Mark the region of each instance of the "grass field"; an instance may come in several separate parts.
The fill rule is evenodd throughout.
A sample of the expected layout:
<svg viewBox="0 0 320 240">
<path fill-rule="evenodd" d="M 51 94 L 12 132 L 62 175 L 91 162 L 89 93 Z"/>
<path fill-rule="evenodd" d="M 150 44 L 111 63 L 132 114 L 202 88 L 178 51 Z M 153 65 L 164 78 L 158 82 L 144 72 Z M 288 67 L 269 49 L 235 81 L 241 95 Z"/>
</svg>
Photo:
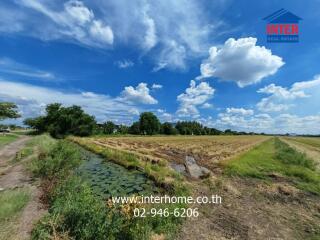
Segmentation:
<svg viewBox="0 0 320 240">
<path fill-rule="evenodd" d="M 10 134 L 1 135 L 0 133 L 0 147 L 1 147 L 14 141 L 18 138 L 18 136 Z"/>
<path fill-rule="evenodd" d="M 253 177 L 263 179 L 269 179 L 275 176 L 287 178 L 287 180 L 293 182 L 298 188 L 320 195 L 320 173 L 316 171 L 315 162 L 303 153 L 299 152 L 292 148 L 287 144 L 281 141 L 276 137 L 265 142 L 251 150 L 231 160 L 224 163 L 225 171 L 228 175 L 236 175 L 244 177 Z"/>
<path fill-rule="evenodd" d="M 227 159 L 235 155 L 245 151 L 262 142 L 268 139 L 270 137 L 262 136 L 161 136 L 147 137 L 143 136 L 139 137 L 98 137 L 84 138 L 87 142 L 113 149 L 123 150 L 138 155 L 142 158 L 148 158 L 154 160 L 160 160 L 164 159 L 170 162 L 183 163 L 186 155 L 193 155 L 201 165 L 211 169 L 215 167 L 220 161 Z"/>
</svg>

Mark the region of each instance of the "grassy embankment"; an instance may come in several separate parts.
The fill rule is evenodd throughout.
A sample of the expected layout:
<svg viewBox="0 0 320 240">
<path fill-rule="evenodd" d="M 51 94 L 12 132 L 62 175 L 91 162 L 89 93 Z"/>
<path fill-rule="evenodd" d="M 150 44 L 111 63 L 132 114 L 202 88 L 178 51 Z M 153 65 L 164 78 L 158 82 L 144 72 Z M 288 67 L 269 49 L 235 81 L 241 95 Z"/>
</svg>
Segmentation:
<svg viewBox="0 0 320 240">
<path fill-rule="evenodd" d="M 44 198 L 47 202 L 49 206 L 49 213 L 38 223 L 33 232 L 32 239 L 50 239 L 54 236 L 58 236 L 62 239 L 107 239 L 146 239 L 150 239 L 152 235 L 158 234 L 159 235 L 163 234 L 168 237 L 172 237 L 182 220 L 173 216 L 167 217 L 154 217 L 148 216 L 144 218 L 133 218 L 132 210 L 137 206 L 132 204 L 124 205 L 115 205 L 105 201 L 94 195 L 88 184 L 75 174 L 74 170 L 81 164 L 81 153 L 76 145 L 64 140 L 54 140 L 47 136 L 39 136 L 37 149 L 38 157 L 34 158 L 30 165 L 30 168 L 35 176 L 42 178 L 42 186 L 45 194 Z M 124 164 L 125 161 L 129 162 L 128 166 L 139 161 L 133 157 L 114 152 L 108 152 L 107 158 L 111 156 Z M 171 206 L 156 206 L 163 208 L 167 207 L 169 208 L 182 207 L 184 206 L 171 204 Z"/>
<path fill-rule="evenodd" d="M 0 132 L 0 147 L 1 147 L 14 141 L 18 138 L 18 136 L 10 134 L 8 134 L 2 135 Z"/>
<path fill-rule="evenodd" d="M 252 149 L 252 150 L 224 163 L 225 171 L 227 175 L 233 175 L 245 177 L 252 177 L 267 180 L 271 178 L 275 174 L 285 177 L 288 181 L 293 183 L 297 187 L 302 190 L 314 193 L 315 194 L 320 195 L 320 173 L 315 170 L 315 164 L 313 160 L 308 158 L 304 153 L 301 153 L 292 148 L 287 144 L 281 141 L 277 138 L 273 138 Z"/>
</svg>

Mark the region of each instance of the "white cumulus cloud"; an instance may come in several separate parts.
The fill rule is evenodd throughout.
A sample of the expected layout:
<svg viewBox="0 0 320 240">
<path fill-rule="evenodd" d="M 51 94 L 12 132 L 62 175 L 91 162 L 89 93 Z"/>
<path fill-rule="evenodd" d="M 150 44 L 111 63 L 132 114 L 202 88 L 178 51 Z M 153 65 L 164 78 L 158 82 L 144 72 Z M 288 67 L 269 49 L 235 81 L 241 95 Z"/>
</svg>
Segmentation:
<svg viewBox="0 0 320 240">
<path fill-rule="evenodd" d="M 209 58 L 203 61 L 200 68 L 201 74 L 197 79 L 212 77 L 216 77 L 224 81 L 233 81 L 237 83 L 239 87 L 242 87 L 259 82 L 266 77 L 275 74 L 284 63 L 281 57 L 272 54 L 271 50 L 268 49 L 263 46 L 256 46 L 257 38 L 247 37 L 249 38 L 240 38 L 237 40 L 230 38 L 220 47 L 212 46 L 209 51 Z"/>
<path fill-rule="evenodd" d="M 189 88 L 186 89 L 185 92 L 177 96 L 177 100 L 180 104 L 178 109 L 177 112 L 178 116 L 185 117 L 199 117 L 199 112 L 198 107 L 202 106 L 207 103 L 207 101 L 211 99 L 214 95 L 215 89 L 210 86 L 209 83 L 203 82 L 202 82 L 197 85 L 195 81 L 191 79 Z"/>
<path fill-rule="evenodd" d="M 316 75 L 313 80 L 297 82 L 292 84 L 291 88 L 281 87 L 283 86 L 278 86 L 273 83 L 258 90 L 258 93 L 268 94 L 269 96 L 261 99 L 257 104 L 258 109 L 263 112 L 280 112 L 288 110 L 290 107 L 295 106 L 297 100 L 303 98 L 308 98 L 312 97 L 310 90 L 317 86 L 320 86 L 320 76 Z"/>
<path fill-rule="evenodd" d="M 262 132 L 274 134 L 284 134 L 288 133 L 305 134 L 320 134 L 320 115 L 316 114 L 303 116 L 299 116 L 294 114 L 281 114 L 274 116 L 265 113 L 261 114 L 246 115 L 230 113 L 226 112 L 218 114 L 217 120 L 211 119 L 204 121 L 207 125 L 220 128 L 221 129 L 231 129 L 239 131 L 254 132 L 258 133 Z"/>
<path fill-rule="evenodd" d="M 139 83 L 137 87 L 129 86 L 125 87 L 125 88 L 121 93 L 121 98 L 125 101 L 127 101 L 133 103 L 152 104 L 157 104 L 158 102 L 157 100 L 150 95 L 150 90 L 147 85 L 146 83 Z"/>
<path fill-rule="evenodd" d="M 297 91 L 310 88 L 315 87 L 320 85 L 320 75 L 316 75 L 313 80 L 297 82 L 293 84 L 291 89 L 293 90 L 291 91 Z"/>
</svg>

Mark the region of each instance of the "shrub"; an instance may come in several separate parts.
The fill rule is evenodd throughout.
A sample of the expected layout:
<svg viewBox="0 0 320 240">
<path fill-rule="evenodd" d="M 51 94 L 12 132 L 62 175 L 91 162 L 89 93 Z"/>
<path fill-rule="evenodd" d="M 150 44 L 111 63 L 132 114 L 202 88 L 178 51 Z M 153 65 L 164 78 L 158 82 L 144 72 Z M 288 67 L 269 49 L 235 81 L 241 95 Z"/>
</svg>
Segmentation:
<svg viewBox="0 0 320 240">
<path fill-rule="evenodd" d="M 77 147 L 70 143 L 64 140 L 62 140 L 55 143 L 51 146 L 39 146 L 39 157 L 33 160 L 31 168 L 33 172 L 36 176 L 41 177 L 51 178 L 56 177 L 60 178 L 67 175 L 71 170 L 80 164 L 81 158 L 80 153 Z"/>
<path fill-rule="evenodd" d="M 77 177 L 72 177 L 67 180 L 59 184 L 52 196 L 52 204 L 49 210 L 49 214 L 46 218 L 46 221 L 42 221 L 35 229 L 32 235 L 33 239 L 39 239 L 40 236 L 51 236 L 55 230 L 60 233 L 68 233 L 69 236 L 75 239 L 91 239 L 104 240 L 108 235 L 108 239 L 116 239 L 116 236 L 120 230 L 123 222 L 123 217 L 114 209 L 106 208 L 102 201 L 94 196 L 90 188 Z M 55 229 L 48 223 L 55 222 Z"/>
</svg>

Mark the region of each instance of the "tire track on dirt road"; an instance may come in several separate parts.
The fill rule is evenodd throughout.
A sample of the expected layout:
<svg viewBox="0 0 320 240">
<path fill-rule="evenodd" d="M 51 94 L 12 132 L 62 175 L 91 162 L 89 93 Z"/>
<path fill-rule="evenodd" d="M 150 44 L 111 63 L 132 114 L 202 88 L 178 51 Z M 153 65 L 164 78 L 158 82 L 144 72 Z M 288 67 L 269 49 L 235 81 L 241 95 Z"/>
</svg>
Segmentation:
<svg viewBox="0 0 320 240">
<path fill-rule="evenodd" d="M 23 161 L 18 163 L 13 163 L 11 160 L 15 158 L 16 153 L 22 149 L 30 138 L 31 137 L 23 136 L 17 140 L 5 146 L 0 149 L 0 187 L 2 190 L 1 192 L 9 189 L 22 188 L 27 188 L 30 192 L 31 196 L 30 200 L 20 214 L 15 227 L 14 232 L 10 238 L 16 240 L 29 239 L 30 237 L 31 231 L 35 222 L 41 218 L 45 212 L 44 206 L 40 203 L 40 199 L 41 193 L 37 185 L 37 182 L 35 182 L 25 168 Z"/>
</svg>

